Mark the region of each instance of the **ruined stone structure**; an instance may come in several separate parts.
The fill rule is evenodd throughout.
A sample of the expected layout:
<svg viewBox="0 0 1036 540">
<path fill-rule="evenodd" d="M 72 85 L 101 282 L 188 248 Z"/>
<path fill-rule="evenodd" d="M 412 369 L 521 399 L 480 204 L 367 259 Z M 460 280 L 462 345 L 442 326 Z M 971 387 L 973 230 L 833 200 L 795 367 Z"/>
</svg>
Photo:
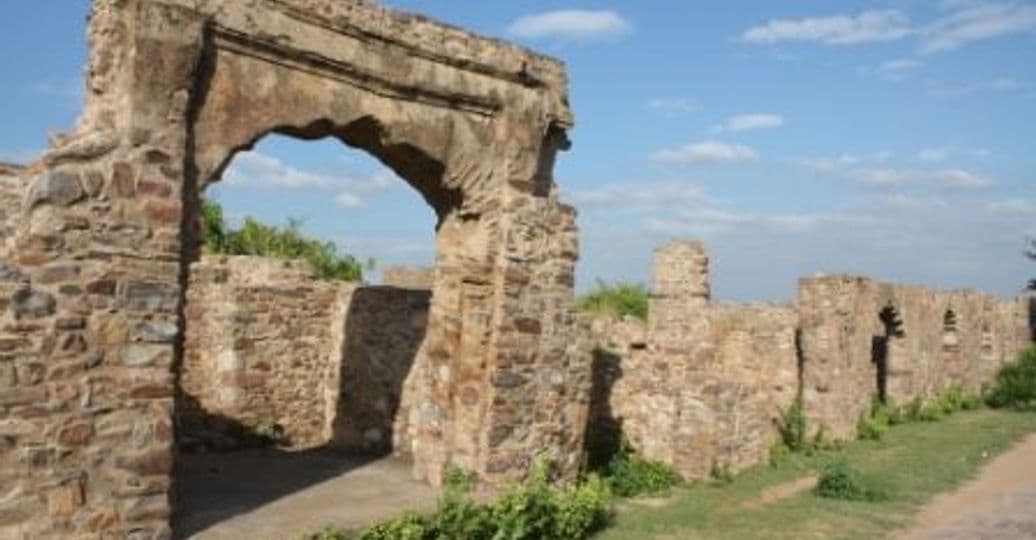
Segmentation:
<svg viewBox="0 0 1036 540">
<path fill-rule="evenodd" d="M 275 428 L 278 447 L 297 449 L 332 447 L 363 453 L 409 452 L 410 405 L 417 398 L 404 386 L 426 332 L 430 294 L 428 290 L 361 286 L 354 283 L 319 281 L 304 264 L 254 257 L 206 256 L 191 266 L 186 311 L 186 336 L 181 377 L 181 393 L 177 411 L 181 447 L 226 450 L 245 446 L 258 430 Z"/>
<path fill-rule="evenodd" d="M 184 331 L 183 301 L 188 288 L 188 264 L 197 258 L 200 197 L 235 155 L 272 131 L 309 140 L 328 136 L 369 152 L 411 184 L 438 215 L 434 288 L 426 332 L 406 381 L 410 397 L 406 442 L 418 476 L 437 482 L 448 464 L 456 464 L 494 483 L 520 478 L 536 455 L 551 455 L 568 475 L 577 470 L 589 398 L 589 355 L 574 352 L 576 319 L 570 310 L 577 246 L 574 211 L 559 202 L 552 172 L 555 154 L 567 147 L 566 131 L 572 126 L 565 71 L 558 62 L 511 45 L 358 0 L 93 0 L 90 13 L 86 105 L 73 132 L 53 138 L 51 150 L 25 169 L 3 170 L 3 185 L 25 186 L 15 208 L 4 207 L 4 242 L 0 252 L 0 288 L 6 308 L 0 320 L 0 538 L 169 538 L 175 406 Z M 260 381 L 246 368 L 238 380 L 250 384 Z"/>
<path fill-rule="evenodd" d="M 383 285 L 401 288 L 414 289 L 431 289 L 434 282 L 434 274 L 433 269 L 422 267 L 394 266 L 383 269 L 381 282 Z"/>
<path fill-rule="evenodd" d="M 587 443 L 591 456 L 615 445 L 621 431 L 643 455 L 669 463 L 687 479 L 702 479 L 715 469 L 735 472 L 764 461 L 778 438 L 776 419 L 800 395 L 811 436 L 822 428 L 827 439 L 844 440 L 856 437 L 857 420 L 868 411 L 876 395 L 901 405 L 918 398 L 929 398 L 955 385 L 974 393 L 1029 341 L 1028 299 L 1005 300 L 973 291 L 939 291 L 920 287 L 885 284 L 859 276 L 831 276 L 803 279 L 796 306 L 712 304 L 710 298 L 708 259 L 701 243 L 680 241 L 667 244 L 656 252 L 654 284 L 647 321 L 595 321 L 591 339 L 596 345 L 594 387 Z"/>
<path fill-rule="evenodd" d="M 930 396 L 956 385 L 974 393 L 992 380 L 1001 365 L 1012 358 L 1029 341 L 1025 298 L 1006 300 L 976 291 L 940 291 L 914 286 L 893 285 L 857 276 L 825 276 L 801 280 L 798 305 L 800 312 L 804 411 L 813 425 L 824 426 L 832 437 L 845 438 L 854 435 L 857 417 L 868 409 L 874 395 L 880 395 L 895 403 L 905 404 L 918 397 Z"/>
</svg>

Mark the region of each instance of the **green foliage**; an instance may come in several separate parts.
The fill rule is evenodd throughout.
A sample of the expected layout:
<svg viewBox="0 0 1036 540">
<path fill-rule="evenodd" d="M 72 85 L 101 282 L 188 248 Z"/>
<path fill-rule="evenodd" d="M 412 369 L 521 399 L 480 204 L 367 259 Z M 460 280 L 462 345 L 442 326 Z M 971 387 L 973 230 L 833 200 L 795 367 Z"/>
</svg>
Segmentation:
<svg viewBox="0 0 1036 540">
<path fill-rule="evenodd" d="M 599 280 L 593 289 L 577 299 L 577 306 L 580 310 L 616 318 L 631 316 L 646 321 L 648 314 L 648 291 L 643 285 L 623 282 L 611 284 Z"/>
<path fill-rule="evenodd" d="M 998 374 L 994 385 L 987 396 L 987 403 L 993 408 L 1007 408 L 1022 410 L 1036 411 L 1036 347 L 1030 347 L 1022 352 L 1016 361 L 1004 365 Z"/>
<path fill-rule="evenodd" d="M 323 279 L 349 281 L 360 281 L 363 277 L 364 266 L 354 256 L 339 253 L 334 242 L 323 242 L 305 236 L 301 231 L 301 222 L 292 219 L 285 228 L 265 224 L 248 217 L 240 229 L 229 229 L 224 220 L 222 209 L 217 202 L 205 201 L 202 208 L 203 226 L 202 237 L 206 251 L 213 254 L 264 256 L 292 260 L 306 260 L 315 273 Z M 367 261 L 366 268 L 373 267 L 373 261 Z"/>
<path fill-rule="evenodd" d="M 844 458 L 839 458 L 831 461 L 824 465 L 821 471 L 815 491 L 816 495 L 824 498 L 841 500 L 873 502 L 882 501 L 888 498 L 887 494 L 850 466 Z"/>
<path fill-rule="evenodd" d="M 713 462 L 710 472 L 710 477 L 715 484 L 722 485 L 730 484 L 735 480 L 735 476 L 728 465 L 717 462 Z"/>
<path fill-rule="evenodd" d="M 445 491 L 437 512 L 429 516 L 410 513 L 400 518 L 375 525 L 355 535 L 329 529 L 309 536 L 307 540 L 582 540 L 604 528 L 611 518 L 611 494 L 605 481 L 594 475 L 575 485 L 559 488 L 550 486 L 551 466 L 542 460 L 536 464 L 526 481 L 506 492 L 495 502 L 487 504 L 476 503 L 470 497 L 475 477 L 460 470 L 447 471 Z"/>
<path fill-rule="evenodd" d="M 806 439 L 806 433 L 807 427 L 801 399 L 797 398 L 787 409 L 779 412 L 779 416 L 777 422 L 777 428 L 780 435 L 782 444 L 792 452 L 797 452 L 806 450 L 809 445 Z"/>
<path fill-rule="evenodd" d="M 858 421 L 857 426 L 857 435 L 859 440 L 870 440 L 877 441 L 883 439 L 889 428 L 888 419 L 884 417 L 862 415 Z"/>
<path fill-rule="evenodd" d="M 671 467 L 659 461 L 649 460 L 637 455 L 631 448 L 627 441 L 623 440 L 619 450 L 605 468 L 603 474 L 605 480 L 614 494 L 621 497 L 632 497 L 662 493 L 681 483 L 682 479 Z"/>
</svg>

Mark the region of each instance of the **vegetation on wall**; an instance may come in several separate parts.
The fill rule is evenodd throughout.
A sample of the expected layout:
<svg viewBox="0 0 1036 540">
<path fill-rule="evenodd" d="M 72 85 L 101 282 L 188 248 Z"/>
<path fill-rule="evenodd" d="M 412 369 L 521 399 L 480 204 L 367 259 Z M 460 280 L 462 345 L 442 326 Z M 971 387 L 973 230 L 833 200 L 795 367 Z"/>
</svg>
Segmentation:
<svg viewBox="0 0 1036 540">
<path fill-rule="evenodd" d="M 594 288 L 577 299 L 577 308 L 584 311 L 618 319 L 629 316 L 644 320 L 648 318 L 648 291 L 645 285 L 627 282 L 607 283 L 599 279 Z"/>
<path fill-rule="evenodd" d="M 987 403 L 994 408 L 1008 408 L 1022 410 L 1036 411 L 1036 347 L 1031 347 L 1021 352 L 1017 360 L 1004 365 L 998 374 L 994 385 L 987 394 Z"/>
<path fill-rule="evenodd" d="M 221 205 L 212 201 L 205 201 L 202 208 L 203 230 L 203 244 L 206 252 L 214 254 L 273 257 L 289 260 L 306 260 L 321 279 L 350 281 L 362 281 L 365 268 L 373 268 L 373 260 L 364 264 L 351 255 L 339 253 L 336 245 L 332 242 L 323 242 L 306 236 L 301 230 L 301 222 L 291 219 L 286 227 L 279 227 L 265 224 L 248 217 L 240 229 L 232 229 L 226 224 Z"/>
</svg>

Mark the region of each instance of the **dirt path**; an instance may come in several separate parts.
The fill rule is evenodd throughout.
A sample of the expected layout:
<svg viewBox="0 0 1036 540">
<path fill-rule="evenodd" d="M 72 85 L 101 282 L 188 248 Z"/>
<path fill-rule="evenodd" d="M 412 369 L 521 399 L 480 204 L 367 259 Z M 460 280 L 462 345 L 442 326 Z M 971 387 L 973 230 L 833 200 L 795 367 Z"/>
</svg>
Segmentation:
<svg viewBox="0 0 1036 540">
<path fill-rule="evenodd" d="M 803 492 L 814 488 L 817 484 L 818 478 L 815 476 L 808 476 L 764 489 L 756 498 L 746 502 L 742 506 L 742 508 L 753 510 L 758 509 L 795 496 Z"/>
<path fill-rule="evenodd" d="M 902 540 L 997 540 L 1036 539 L 1036 435 L 1032 435 L 1007 453 L 998 457 L 984 467 L 978 477 L 952 493 L 939 496 L 924 508 L 911 529 L 895 538 Z"/>
</svg>

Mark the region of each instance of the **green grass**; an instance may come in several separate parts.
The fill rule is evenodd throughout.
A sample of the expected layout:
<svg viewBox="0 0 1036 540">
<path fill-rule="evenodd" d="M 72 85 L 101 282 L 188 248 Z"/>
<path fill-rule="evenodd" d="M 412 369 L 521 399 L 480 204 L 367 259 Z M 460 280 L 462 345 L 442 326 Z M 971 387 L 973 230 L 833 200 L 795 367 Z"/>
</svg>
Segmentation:
<svg viewBox="0 0 1036 540">
<path fill-rule="evenodd" d="M 627 502 L 619 513 L 613 527 L 594 538 L 601 540 L 634 539 L 640 540 L 751 539 L 827 539 L 858 540 L 883 538 L 892 530 L 907 526 L 918 509 L 936 494 L 950 490 L 974 474 L 992 456 L 1005 450 L 1026 434 L 1036 432 L 1036 414 L 1005 411 L 981 410 L 960 413 L 937 422 L 924 422 L 891 427 L 881 441 L 859 441 L 848 443 L 836 452 L 822 452 L 812 456 L 799 453 L 789 454 L 775 467 L 761 466 L 740 475 L 731 483 L 723 485 L 699 485 L 677 490 L 667 504 L 654 508 Z M 842 458 L 861 474 L 870 478 L 887 498 L 877 501 L 845 501 L 820 498 L 809 490 L 771 504 L 745 508 L 745 504 L 756 500 L 764 489 L 815 474 L 827 464 Z"/>
</svg>

